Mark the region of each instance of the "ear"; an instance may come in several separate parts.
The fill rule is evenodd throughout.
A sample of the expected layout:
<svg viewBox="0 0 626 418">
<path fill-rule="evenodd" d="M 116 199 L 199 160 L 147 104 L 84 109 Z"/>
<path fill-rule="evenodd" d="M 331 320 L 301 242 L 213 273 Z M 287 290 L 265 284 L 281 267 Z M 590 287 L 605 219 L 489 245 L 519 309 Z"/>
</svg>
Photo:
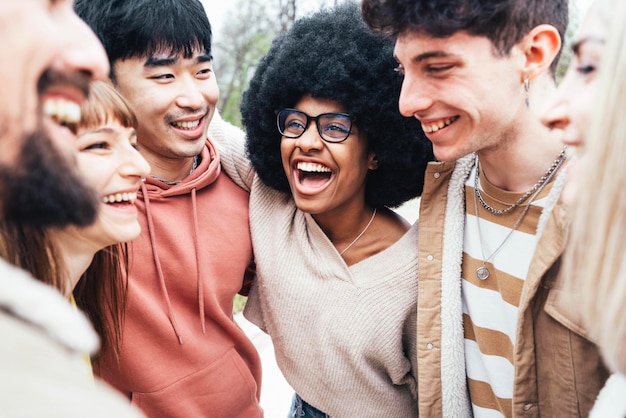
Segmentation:
<svg viewBox="0 0 626 418">
<path fill-rule="evenodd" d="M 525 64 L 522 73 L 522 78 L 528 78 L 532 80 L 543 73 L 548 72 L 552 63 L 560 50 L 562 41 L 557 29 L 553 26 L 548 24 L 542 24 L 533 28 L 518 44 L 524 53 L 525 57 Z"/>
<path fill-rule="evenodd" d="M 375 154 L 376 153 L 370 152 L 368 156 L 368 170 L 375 170 L 378 168 L 379 162 Z"/>
</svg>

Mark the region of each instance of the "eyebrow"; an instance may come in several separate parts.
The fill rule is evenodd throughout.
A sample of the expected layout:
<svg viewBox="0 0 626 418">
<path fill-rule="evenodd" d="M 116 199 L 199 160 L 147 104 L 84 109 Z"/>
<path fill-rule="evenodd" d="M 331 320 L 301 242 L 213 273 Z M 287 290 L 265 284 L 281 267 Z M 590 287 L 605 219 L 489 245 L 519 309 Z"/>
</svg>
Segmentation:
<svg viewBox="0 0 626 418">
<path fill-rule="evenodd" d="M 81 137 L 86 135 L 95 134 L 115 134 L 116 130 L 112 128 L 105 126 L 103 127 L 102 127 L 86 131 L 81 135 L 80 134 Z M 136 130 L 133 128 L 130 136 L 136 136 Z"/>
<path fill-rule="evenodd" d="M 606 39 L 598 37 L 590 36 L 589 37 L 585 37 L 580 39 L 573 44 L 572 46 L 572 50 L 575 55 L 579 55 L 580 51 L 580 50 L 585 43 L 593 43 L 604 44 Z"/>
<path fill-rule="evenodd" d="M 170 66 L 175 64 L 179 61 L 178 57 L 171 57 L 161 58 L 152 56 L 148 57 L 144 64 L 144 67 L 157 67 Z M 212 62 L 213 58 L 212 55 L 208 54 L 199 54 L 195 59 L 196 63 Z"/>
<path fill-rule="evenodd" d="M 418 55 L 412 58 L 411 62 L 417 63 L 433 58 L 441 58 L 458 57 L 456 56 L 458 55 L 449 53 L 442 51 L 429 51 L 431 52 L 426 52 Z M 399 62 L 397 58 L 394 53 L 394 58 Z"/>
</svg>

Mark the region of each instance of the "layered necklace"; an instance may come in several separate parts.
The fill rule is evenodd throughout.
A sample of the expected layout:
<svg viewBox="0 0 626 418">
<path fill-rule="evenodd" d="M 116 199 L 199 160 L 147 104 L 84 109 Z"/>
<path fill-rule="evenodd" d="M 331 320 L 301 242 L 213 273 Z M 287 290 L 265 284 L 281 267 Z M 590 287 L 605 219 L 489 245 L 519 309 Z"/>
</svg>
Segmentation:
<svg viewBox="0 0 626 418">
<path fill-rule="evenodd" d="M 485 280 L 490 276 L 490 272 L 486 264 L 492 260 L 495 256 L 504 246 L 521 223 L 524 217 L 537 197 L 554 176 L 565 160 L 566 147 L 564 147 L 559 154 L 551 166 L 547 171 L 532 188 L 519 199 L 511 205 L 504 209 L 500 210 L 493 208 L 486 203 L 482 197 L 479 187 L 479 161 L 477 155 L 475 160 L 476 172 L 474 182 L 474 194 L 473 198 L 474 202 L 476 222 L 483 261 L 481 266 L 476 270 L 476 275 L 478 279 Z M 478 209 L 478 201 L 480 201 L 483 208 L 495 215 L 503 215 L 510 212 L 522 204 L 527 201 L 524 208 L 509 232 L 497 248 L 486 258 L 481 232 Z"/>
</svg>

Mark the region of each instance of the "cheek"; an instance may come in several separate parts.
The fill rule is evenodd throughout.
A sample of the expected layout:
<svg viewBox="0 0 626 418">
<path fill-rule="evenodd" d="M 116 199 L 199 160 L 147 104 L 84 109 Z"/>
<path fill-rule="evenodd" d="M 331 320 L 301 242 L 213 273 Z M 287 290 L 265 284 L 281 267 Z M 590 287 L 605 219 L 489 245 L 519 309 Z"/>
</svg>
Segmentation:
<svg viewBox="0 0 626 418">
<path fill-rule="evenodd" d="M 114 168 L 109 164 L 97 157 L 85 156 L 79 153 L 77 161 L 80 176 L 90 188 L 98 193 L 104 191 L 106 185 L 114 172 Z"/>
<path fill-rule="evenodd" d="M 293 147 L 289 145 L 288 141 L 285 141 L 281 140 L 280 147 L 281 160 L 285 174 L 289 175 L 288 174 L 290 170 L 290 162 L 289 160 Z"/>
<path fill-rule="evenodd" d="M 210 105 L 215 105 L 219 99 L 220 95 L 220 91 L 215 78 L 213 78 L 209 80 L 208 79 L 206 84 L 203 88 L 205 98 Z"/>
<path fill-rule="evenodd" d="M 596 93 L 595 82 L 594 82 L 586 86 L 585 90 L 575 98 L 575 100 L 572 104 L 572 119 L 581 132 L 585 133 L 589 128 L 589 123 L 591 122 L 593 110 L 596 103 Z"/>
</svg>

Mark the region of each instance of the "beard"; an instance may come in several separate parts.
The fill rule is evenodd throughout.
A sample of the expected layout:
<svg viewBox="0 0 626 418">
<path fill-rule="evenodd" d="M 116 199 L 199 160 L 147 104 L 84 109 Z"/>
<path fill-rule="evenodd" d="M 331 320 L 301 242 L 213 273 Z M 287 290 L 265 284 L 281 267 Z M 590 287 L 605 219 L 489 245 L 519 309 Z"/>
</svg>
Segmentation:
<svg viewBox="0 0 626 418">
<path fill-rule="evenodd" d="M 41 123 L 37 130 L 26 138 L 16 162 L 10 166 L 6 165 L 0 166 L 0 202 L 2 206 L 3 221 L 38 227 L 63 227 L 71 225 L 80 226 L 90 225 L 95 219 L 99 202 L 95 192 L 83 182 L 78 173 L 75 164 L 56 149 Z"/>
</svg>

